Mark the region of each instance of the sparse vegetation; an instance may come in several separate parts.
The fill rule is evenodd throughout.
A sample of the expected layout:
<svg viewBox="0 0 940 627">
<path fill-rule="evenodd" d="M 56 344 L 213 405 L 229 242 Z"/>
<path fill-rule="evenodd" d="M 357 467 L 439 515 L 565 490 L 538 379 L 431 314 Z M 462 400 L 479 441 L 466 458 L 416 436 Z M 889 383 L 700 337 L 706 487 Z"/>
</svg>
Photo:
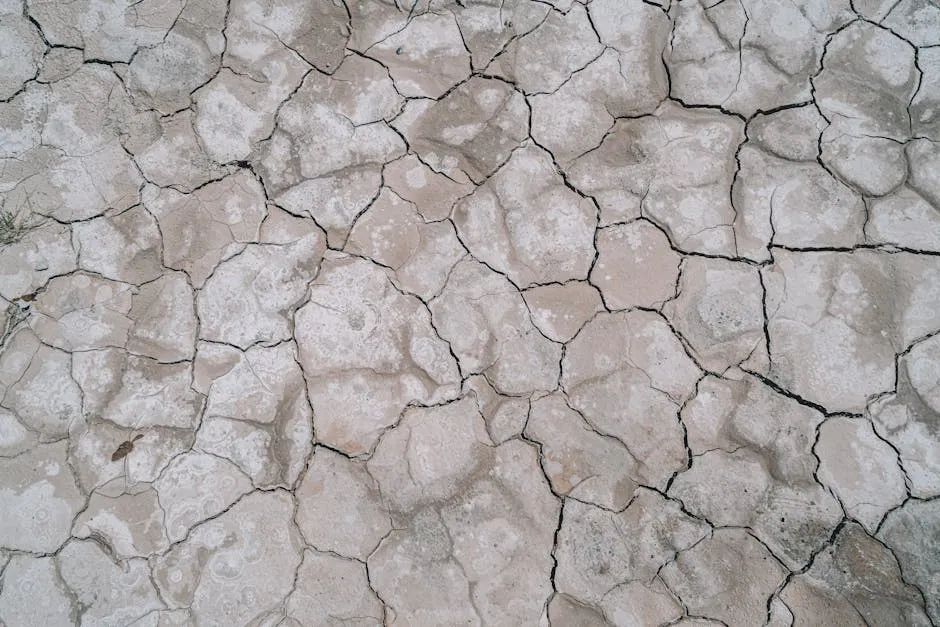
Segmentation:
<svg viewBox="0 0 940 627">
<path fill-rule="evenodd" d="M 0 332 L 0 353 L 4 349 L 7 343 L 20 323 L 24 322 L 28 316 L 29 311 L 28 307 L 16 302 L 11 302 L 7 308 L 5 313 L 3 326 Z"/>
<path fill-rule="evenodd" d="M 0 248 L 18 242 L 30 231 L 40 225 L 42 221 L 33 217 L 21 217 L 19 212 L 15 212 L 4 210 L 0 212 Z"/>
</svg>

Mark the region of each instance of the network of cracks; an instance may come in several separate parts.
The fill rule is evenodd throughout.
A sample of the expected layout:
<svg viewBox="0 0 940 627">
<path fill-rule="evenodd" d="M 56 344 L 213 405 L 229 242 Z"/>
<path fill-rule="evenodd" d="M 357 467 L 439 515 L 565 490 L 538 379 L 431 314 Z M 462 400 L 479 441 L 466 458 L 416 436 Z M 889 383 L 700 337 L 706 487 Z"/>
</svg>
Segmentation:
<svg viewBox="0 0 940 627">
<path fill-rule="evenodd" d="M 7 625 L 937 625 L 940 612 L 940 7 L 936 0 L 149 0 L 0 1 L 0 431 L 0 623 Z"/>
</svg>

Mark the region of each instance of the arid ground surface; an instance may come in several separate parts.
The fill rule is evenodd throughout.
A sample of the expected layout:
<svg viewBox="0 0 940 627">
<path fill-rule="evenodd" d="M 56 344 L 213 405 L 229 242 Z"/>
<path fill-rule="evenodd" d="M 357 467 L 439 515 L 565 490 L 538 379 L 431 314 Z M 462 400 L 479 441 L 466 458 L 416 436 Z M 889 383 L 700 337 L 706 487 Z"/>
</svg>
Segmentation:
<svg viewBox="0 0 940 627">
<path fill-rule="evenodd" d="M 219 0 L 1 0 L 0 13 L 0 625 L 554 625 L 940 625 L 940 4 L 933 0 L 430 0 Z"/>
</svg>

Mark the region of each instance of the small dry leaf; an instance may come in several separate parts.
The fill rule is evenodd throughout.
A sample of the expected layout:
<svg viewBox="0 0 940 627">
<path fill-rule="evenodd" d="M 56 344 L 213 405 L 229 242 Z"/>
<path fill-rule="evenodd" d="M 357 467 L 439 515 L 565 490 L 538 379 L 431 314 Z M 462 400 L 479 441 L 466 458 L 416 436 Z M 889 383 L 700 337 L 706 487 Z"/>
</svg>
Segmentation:
<svg viewBox="0 0 940 627">
<path fill-rule="evenodd" d="M 111 457 L 112 462 L 118 461 L 126 457 L 129 453 L 133 451 L 135 442 L 144 436 L 141 434 L 130 440 L 125 441 L 120 444 Z"/>
</svg>

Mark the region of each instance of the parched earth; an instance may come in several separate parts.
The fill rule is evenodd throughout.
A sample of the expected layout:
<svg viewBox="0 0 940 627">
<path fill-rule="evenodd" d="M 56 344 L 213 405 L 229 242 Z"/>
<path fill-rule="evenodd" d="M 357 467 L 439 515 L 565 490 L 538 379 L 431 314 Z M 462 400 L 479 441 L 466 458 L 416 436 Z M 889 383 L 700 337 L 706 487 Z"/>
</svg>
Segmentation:
<svg viewBox="0 0 940 627">
<path fill-rule="evenodd" d="M 935 625 L 940 624 L 940 3 L 933 0 L 440 0 L 3 0 L 0 4 L 0 466 L 0 625 L 103 625 Z"/>
</svg>

